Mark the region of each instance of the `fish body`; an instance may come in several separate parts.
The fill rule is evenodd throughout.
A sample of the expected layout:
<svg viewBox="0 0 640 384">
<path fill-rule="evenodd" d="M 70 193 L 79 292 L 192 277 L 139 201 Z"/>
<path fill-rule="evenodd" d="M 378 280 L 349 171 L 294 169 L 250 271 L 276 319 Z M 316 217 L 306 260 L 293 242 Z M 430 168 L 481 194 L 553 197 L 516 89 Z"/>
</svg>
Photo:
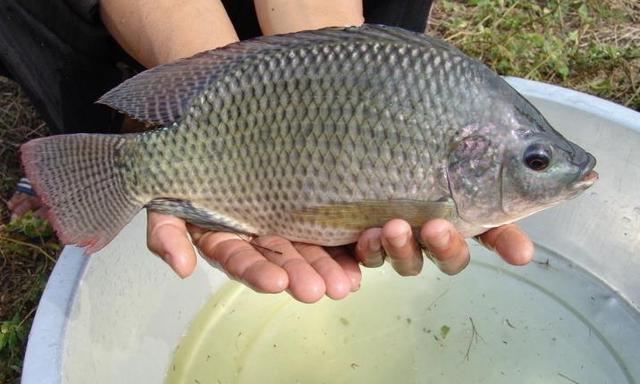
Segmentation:
<svg viewBox="0 0 640 384">
<path fill-rule="evenodd" d="M 54 225 L 63 242 L 84 245 L 89 254 L 105 246 L 142 206 L 176 216 L 207 228 L 259 235 L 276 234 L 292 240 L 324 245 L 339 245 L 354 242 L 364 229 L 380 225 L 392 218 L 405 218 L 415 227 L 436 216 L 451 220 L 467 237 L 517 219 L 577 195 L 595 181 L 595 158 L 557 133 L 533 106 L 488 68 L 439 40 L 396 28 L 367 25 L 354 28 L 334 28 L 261 38 L 231 45 L 141 73 L 106 94 L 100 101 L 137 119 L 162 125 L 159 129 L 135 135 L 66 135 L 34 140 L 21 147 L 24 168 L 39 194 L 50 207 Z"/>
</svg>

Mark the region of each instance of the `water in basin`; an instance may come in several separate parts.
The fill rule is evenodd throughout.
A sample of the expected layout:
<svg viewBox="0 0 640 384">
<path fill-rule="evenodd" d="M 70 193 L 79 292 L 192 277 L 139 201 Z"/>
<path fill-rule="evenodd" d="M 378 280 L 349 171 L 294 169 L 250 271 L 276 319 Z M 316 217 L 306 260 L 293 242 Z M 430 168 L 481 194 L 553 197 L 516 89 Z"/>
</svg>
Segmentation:
<svg viewBox="0 0 640 384">
<path fill-rule="evenodd" d="M 176 350 L 174 358 L 167 370 L 166 384 L 247 383 L 496 383 L 634 383 L 640 380 L 640 351 L 640 314 L 598 279 L 549 249 L 537 245 L 536 262 L 524 267 L 511 267 L 474 244 L 472 264 L 460 275 L 448 277 L 429 265 L 419 277 L 401 278 L 388 267 L 365 271 L 361 290 L 338 302 L 326 299 L 315 305 L 301 304 L 284 295 L 257 294 L 237 283 L 229 283 L 208 302 L 194 320 Z"/>
</svg>

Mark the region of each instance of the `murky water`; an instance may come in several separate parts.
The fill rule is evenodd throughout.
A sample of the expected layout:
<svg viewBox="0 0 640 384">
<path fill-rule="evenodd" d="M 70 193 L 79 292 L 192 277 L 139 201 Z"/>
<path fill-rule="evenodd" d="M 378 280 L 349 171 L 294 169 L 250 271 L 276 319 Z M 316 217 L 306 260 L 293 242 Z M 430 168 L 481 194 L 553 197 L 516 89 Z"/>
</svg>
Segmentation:
<svg viewBox="0 0 640 384">
<path fill-rule="evenodd" d="M 479 247 L 473 247 L 474 261 L 461 275 L 447 277 L 430 266 L 417 278 L 400 278 L 388 267 L 365 271 L 361 291 L 337 303 L 326 298 L 316 305 L 299 304 L 285 295 L 259 295 L 232 282 L 211 299 L 197 316 L 178 348 L 168 371 L 167 384 L 254 383 L 529 383 L 634 383 L 640 380 L 640 315 L 600 281 L 547 250 L 538 248 L 535 263 L 525 267 L 510 267 Z"/>
</svg>

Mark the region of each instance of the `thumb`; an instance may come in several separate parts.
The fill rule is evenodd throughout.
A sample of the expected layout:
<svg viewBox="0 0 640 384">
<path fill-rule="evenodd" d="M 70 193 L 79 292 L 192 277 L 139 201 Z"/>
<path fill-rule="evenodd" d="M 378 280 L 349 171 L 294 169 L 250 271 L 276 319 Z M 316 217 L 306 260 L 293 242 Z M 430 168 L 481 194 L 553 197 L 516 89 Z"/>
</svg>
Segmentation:
<svg viewBox="0 0 640 384">
<path fill-rule="evenodd" d="M 196 262 L 196 256 L 191 242 L 189 238 L 185 222 L 181 219 L 171 216 L 147 210 L 147 245 L 150 251 L 161 257 L 181 278 L 185 278 L 191 274 L 195 268 Z"/>
</svg>

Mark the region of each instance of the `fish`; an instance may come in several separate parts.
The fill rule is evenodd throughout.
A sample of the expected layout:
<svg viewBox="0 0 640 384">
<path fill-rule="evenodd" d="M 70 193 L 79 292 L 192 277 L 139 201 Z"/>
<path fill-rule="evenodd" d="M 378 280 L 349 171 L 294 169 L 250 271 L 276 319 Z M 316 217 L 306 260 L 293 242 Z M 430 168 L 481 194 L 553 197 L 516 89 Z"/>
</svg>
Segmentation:
<svg viewBox="0 0 640 384">
<path fill-rule="evenodd" d="M 380 226 L 392 218 L 402 218 L 415 227 L 433 218 L 447 218 L 467 238 L 504 224 L 510 223 L 579 195 L 598 179 L 595 157 L 557 132 L 533 105 L 488 67 L 440 39 L 394 27 L 365 24 L 357 27 L 331 28 L 262 37 L 235 43 L 141 72 L 103 95 L 98 102 L 158 128 L 137 134 L 67 134 L 36 139 L 21 145 L 21 159 L 26 174 L 49 211 L 49 218 L 62 243 L 82 246 L 88 255 L 102 249 L 143 208 L 172 215 L 204 228 L 250 235 L 278 235 L 294 241 L 334 247 L 355 242 L 364 229 Z"/>
</svg>

